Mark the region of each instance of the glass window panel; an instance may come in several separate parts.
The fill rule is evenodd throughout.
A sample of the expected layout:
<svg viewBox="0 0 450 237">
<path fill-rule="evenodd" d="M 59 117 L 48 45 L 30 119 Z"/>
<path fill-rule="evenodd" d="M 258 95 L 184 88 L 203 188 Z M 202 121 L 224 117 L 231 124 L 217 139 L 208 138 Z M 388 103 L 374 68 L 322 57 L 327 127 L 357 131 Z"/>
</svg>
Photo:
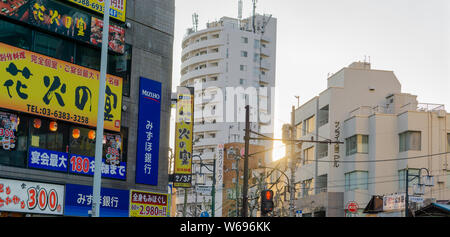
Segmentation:
<svg viewBox="0 0 450 237">
<path fill-rule="evenodd" d="M 6 21 L 0 20 L 0 41 L 7 44 L 24 49 L 29 50 L 31 49 L 32 41 L 32 31 L 29 29 L 20 25 L 11 23 Z"/>
<path fill-rule="evenodd" d="M 368 135 L 357 135 L 357 152 L 360 153 L 368 153 Z"/>
<path fill-rule="evenodd" d="M 56 37 L 38 32 L 35 32 L 35 37 L 33 42 L 34 44 L 34 51 L 51 57 L 63 60 L 69 62 L 74 62 L 74 45 L 72 42 Z"/>
<path fill-rule="evenodd" d="M 85 46 L 81 45 L 77 45 L 76 50 L 76 63 L 79 65 L 90 68 L 96 70 L 100 70 L 101 54 L 100 50 Z"/>
<path fill-rule="evenodd" d="M 74 126 L 70 128 L 70 152 L 78 155 L 94 157 L 95 155 L 95 130 L 82 127 Z"/>
<path fill-rule="evenodd" d="M 68 141 L 69 137 L 68 126 L 64 123 L 60 121 L 56 121 L 45 119 L 37 118 L 33 118 L 29 120 L 31 144 L 30 145 L 34 147 L 60 152 L 68 152 L 69 143 Z M 38 123 L 41 126 L 37 126 Z"/>
</svg>

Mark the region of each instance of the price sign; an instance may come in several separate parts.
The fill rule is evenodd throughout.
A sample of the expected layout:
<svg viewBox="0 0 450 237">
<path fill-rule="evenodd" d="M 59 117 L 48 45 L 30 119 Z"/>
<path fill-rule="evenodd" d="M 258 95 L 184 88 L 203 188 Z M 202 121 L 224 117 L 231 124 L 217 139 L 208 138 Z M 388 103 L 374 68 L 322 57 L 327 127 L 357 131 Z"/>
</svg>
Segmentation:
<svg viewBox="0 0 450 237">
<path fill-rule="evenodd" d="M 63 201 L 64 199 L 64 186 L 60 185 L 40 183 L 5 179 L 0 179 L 0 211 L 8 211 L 17 212 L 34 213 L 56 215 L 62 215 L 64 211 Z"/>
</svg>

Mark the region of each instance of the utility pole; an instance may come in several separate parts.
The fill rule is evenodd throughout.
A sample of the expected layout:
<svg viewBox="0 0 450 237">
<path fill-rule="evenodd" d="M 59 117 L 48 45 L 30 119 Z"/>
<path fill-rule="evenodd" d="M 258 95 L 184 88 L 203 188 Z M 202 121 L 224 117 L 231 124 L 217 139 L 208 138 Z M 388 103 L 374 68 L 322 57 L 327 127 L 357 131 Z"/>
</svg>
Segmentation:
<svg viewBox="0 0 450 237">
<path fill-rule="evenodd" d="M 213 168 L 213 185 L 211 193 L 212 198 L 211 211 L 211 216 L 214 217 L 215 217 L 215 195 L 216 189 L 215 191 L 216 181 L 216 156 L 214 153 Z"/>
<path fill-rule="evenodd" d="M 245 134 L 245 138 L 244 136 L 245 144 L 244 167 L 243 195 L 242 214 L 243 218 L 248 216 L 248 196 L 247 198 L 248 192 L 248 164 L 249 150 L 250 130 L 250 106 L 246 104 L 245 110 L 246 108 Z"/>
<path fill-rule="evenodd" d="M 239 159 L 240 161 L 239 156 L 236 155 L 235 157 L 236 171 L 236 200 L 235 204 L 236 212 L 236 217 L 238 217 L 239 213 Z"/>
<path fill-rule="evenodd" d="M 295 151 L 295 144 L 294 140 L 296 139 L 295 134 L 296 129 L 295 128 L 295 106 L 292 106 L 291 119 L 291 127 L 290 125 L 291 130 L 290 137 L 291 137 L 290 146 L 290 157 L 291 161 L 290 162 L 291 176 L 289 190 L 290 188 L 290 217 L 294 217 L 295 215 L 295 199 L 295 189 L 294 185 L 295 181 L 296 160 Z"/>
<path fill-rule="evenodd" d="M 407 165 L 406 172 L 406 178 L 405 176 L 406 183 L 406 187 L 405 204 L 405 217 L 408 217 L 409 211 L 409 197 L 408 192 L 409 192 L 408 188 L 409 184 L 409 176 L 408 167 Z"/>
<path fill-rule="evenodd" d="M 110 4 L 110 0 L 106 0 L 104 3 L 103 25 L 102 36 L 101 59 L 100 75 L 99 86 L 99 93 L 97 113 L 96 141 L 95 146 L 95 163 L 93 183 L 93 192 L 92 207 L 91 211 L 92 213 L 92 217 L 99 217 L 100 213 L 100 204 L 101 182 L 102 152 L 103 154 L 103 137 L 104 121 L 105 99 L 106 82 L 107 62 L 108 51 L 109 35 L 109 26 Z"/>
</svg>

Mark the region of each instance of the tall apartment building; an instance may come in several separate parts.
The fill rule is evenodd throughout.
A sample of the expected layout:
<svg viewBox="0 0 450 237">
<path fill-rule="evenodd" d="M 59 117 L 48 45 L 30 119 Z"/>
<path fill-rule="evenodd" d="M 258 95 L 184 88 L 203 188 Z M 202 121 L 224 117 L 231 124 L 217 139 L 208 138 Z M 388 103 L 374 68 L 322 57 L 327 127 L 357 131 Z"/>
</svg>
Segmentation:
<svg viewBox="0 0 450 237">
<path fill-rule="evenodd" d="M 273 132 L 273 107 L 275 79 L 276 45 L 276 33 L 277 19 L 270 16 L 257 15 L 241 20 L 227 17 L 222 17 L 219 21 L 208 23 L 206 29 L 196 31 L 189 28 L 182 42 L 181 86 L 195 87 L 194 132 L 194 144 L 193 173 L 198 172 L 200 159 L 203 163 L 212 164 L 214 157 L 218 156 L 218 145 L 235 142 L 244 142 L 245 114 L 245 105 L 250 105 L 251 127 L 253 131 L 271 136 Z M 183 210 L 184 200 L 183 190 L 177 190 L 177 210 Z M 187 200 L 188 210 L 195 203 L 194 192 L 188 189 L 189 194 Z M 222 216 L 221 201 L 217 200 L 215 216 Z M 212 173 L 204 170 L 207 174 L 206 185 L 212 185 Z M 221 197 L 223 188 L 219 182 L 216 196 Z M 271 143 L 253 142 L 251 144 L 271 146 Z M 205 201 L 209 203 L 212 199 L 208 196 Z M 269 151 L 265 159 L 270 159 Z"/>
<path fill-rule="evenodd" d="M 96 9 L 74 1 L 44 0 L 8 0 L 0 3 L 3 10 L 0 14 L 0 52 L 1 82 L 0 95 L 7 95 L 0 100 L 0 216 L 50 215 L 87 216 L 92 204 L 92 192 L 95 149 L 95 138 L 101 47 L 100 41 L 103 14 Z M 130 0 L 126 1 L 111 1 L 110 38 L 109 43 L 103 155 L 102 175 L 100 216 L 130 217 L 130 190 L 138 190 L 140 197 L 168 197 L 168 157 L 172 76 L 172 64 L 175 5 L 174 0 L 157 0 L 141 1 Z M 160 121 L 159 127 L 154 122 L 152 142 L 158 141 L 159 145 L 152 143 L 152 168 L 142 162 L 144 157 L 138 154 L 143 137 L 139 127 L 141 97 L 140 83 L 151 81 L 160 87 L 157 92 L 158 108 L 152 110 L 151 121 Z M 22 205 L 27 199 L 27 189 L 39 194 L 42 199 L 39 207 Z M 166 209 L 156 215 L 167 216 L 170 211 Z M 153 183 L 147 183 L 145 177 L 152 177 Z M 168 204 L 160 203 L 159 208 Z"/>
<path fill-rule="evenodd" d="M 359 205 L 358 215 L 363 216 L 362 212 L 373 195 L 385 195 L 405 193 L 405 171 L 407 168 L 410 175 L 427 175 L 426 168 L 435 178 L 434 187 L 426 187 L 424 195 L 420 196 L 426 200 L 450 200 L 450 173 L 448 165 L 450 146 L 450 115 L 445 110 L 444 105 L 418 103 L 417 96 L 401 92 L 401 85 L 392 71 L 371 69 L 370 62 L 355 62 L 329 77 L 327 89 L 295 110 L 296 139 L 330 140 L 343 142 L 343 144 L 302 143 L 301 149 L 296 148 L 301 155 L 296 173 L 296 210 L 303 210 L 303 215 L 326 216 L 344 216 L 347 202 L 354 201 Z M 416 179 L 410 182 L 409 194 L 413 195 L 413 185 L 417 183 Z M 401 215 L 400 211 L 391 215 Z"/>
</svg>

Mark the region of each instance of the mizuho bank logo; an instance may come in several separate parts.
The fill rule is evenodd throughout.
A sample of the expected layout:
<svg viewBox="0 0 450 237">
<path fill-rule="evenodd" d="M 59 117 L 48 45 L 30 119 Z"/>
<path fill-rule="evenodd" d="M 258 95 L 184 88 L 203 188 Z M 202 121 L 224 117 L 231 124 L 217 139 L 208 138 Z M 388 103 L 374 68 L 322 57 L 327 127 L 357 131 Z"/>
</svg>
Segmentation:
<svg viewBox="0 0 450 237">
<path fill-rule="evenodd" d="M 158 102 L 160 102 L 161 96 L 160 94 L 145 90 L 144 88 L 141 93 L 144 97 L 155 101 Z"/>
</svg>

